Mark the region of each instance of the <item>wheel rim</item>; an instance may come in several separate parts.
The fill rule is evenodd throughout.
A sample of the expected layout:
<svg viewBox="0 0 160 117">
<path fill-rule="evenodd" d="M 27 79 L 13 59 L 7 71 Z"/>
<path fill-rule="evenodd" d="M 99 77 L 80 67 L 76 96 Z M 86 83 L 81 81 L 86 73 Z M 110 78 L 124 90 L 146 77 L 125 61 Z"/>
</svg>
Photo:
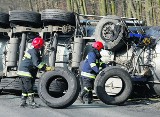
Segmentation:
<svg viewBox="0 0 160 117">
<path fill-rule="evenodd" d="M 121 78 L 117 76 L 112 76 L 114 77 L 110 77 L 105 83 L 105 90 L 108 95 L 112 96 L 116 96 L 120 94 L 123 90 L 124 86 L 123 87 L 123 82 Z"/>
<path fill-rule="evenodd" d="M 111 22 L 107 22 L 103 27 L 101 32 L 102 34 L 103 39 L 106 41 L 109 41 L 114 39 L 112 38 L 115 34 L 114 32 L 115 26 L 115 24 Z"/>
</svg>

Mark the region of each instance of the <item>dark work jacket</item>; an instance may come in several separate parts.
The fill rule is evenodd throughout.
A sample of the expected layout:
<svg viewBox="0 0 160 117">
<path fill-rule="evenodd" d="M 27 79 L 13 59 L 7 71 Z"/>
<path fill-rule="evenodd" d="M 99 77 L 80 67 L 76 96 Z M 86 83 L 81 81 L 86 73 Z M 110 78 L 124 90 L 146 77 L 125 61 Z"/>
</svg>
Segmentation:
<svg viewBox="0 0 160 117">
<path fill-rule="evenodd" d="M 34 77 L 36 77 L 37 71 L 37 70 L 42 68 L 45 64 L 42 62 L 41 63 L 41 59 L 39 51 L 34 48 L 29 49 L 28 51 L 26 51 L 20 64 L 19 67 L 17 74 L 21 76 Z"/>
<path fill-rule="evenodd" d="M 99 67 L 105 68 L 106 67 L 105 63 L 104 63 L 100 60 L 101 56 L 99 51 L 97 49 L 93 48 L 91 50 L 87 55 L 85 60 L 84 61 L 81 72 L 81 76 L 87 77 L 90 78 L 96 78 L 96 76 L 99 72 Z"/>
</svg>

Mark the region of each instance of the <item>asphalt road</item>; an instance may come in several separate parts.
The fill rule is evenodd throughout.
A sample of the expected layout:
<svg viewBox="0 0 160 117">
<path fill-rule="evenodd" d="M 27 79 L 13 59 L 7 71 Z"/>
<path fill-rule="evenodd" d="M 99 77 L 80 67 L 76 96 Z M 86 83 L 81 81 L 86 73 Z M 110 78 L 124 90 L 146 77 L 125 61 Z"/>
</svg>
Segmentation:
<svg viewBox="0 0 160 117">
<path fill-rule="evenodd" d="M 32 109 L 28 107 L 24 108 L 20 108 L 19 106 L 20 100 L 20 96 L 18 96 L 11 94 L 6 94 L 4 95 L 0 95 L 0 117 L 160 117 L 160 100 L 159 98 L 152 100 L 140 100 L 128 101 L 122 106 L 116 106 L 103 104 L 101 101 L 97 100 L 92 104 L 81 104 L 78 99 L 72 106 L 71 106 L 65 109 L 54 109 L 47 106 L 37 97 L 35 99 L 37 103 L 41 104 L 41 106 L 40 108 Z"/>
</svg>

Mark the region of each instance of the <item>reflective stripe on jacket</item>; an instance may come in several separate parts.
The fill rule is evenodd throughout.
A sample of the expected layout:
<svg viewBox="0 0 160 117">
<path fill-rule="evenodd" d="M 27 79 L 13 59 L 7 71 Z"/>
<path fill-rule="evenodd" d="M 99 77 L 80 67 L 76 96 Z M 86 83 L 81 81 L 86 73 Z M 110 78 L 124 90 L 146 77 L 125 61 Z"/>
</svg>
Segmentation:
<svg viewBox="0 0 160 117">
<path fill-rule="evenodd" d="M 106 64 L 101 61 L 100 58 L 101 57 L 99 51 L 93 48 L 87 55 L 85 60 L 84 61 L 84 62 L 81 69 L 81 76 L 87 77 L 90 78 L 96 78 L 96 76 L 99 72 L 100 67 L 101 68 L 105 68 L 106 66 Z"/>
<path fill-rule="evenodd" d="M 89 73 L 85 72 L 81 72 L 81 76 L 85 76 L 86 77 L 95 79 L 96 77 L 96 75 L 94 74 Z"/>
<path fill-rule="evenodd" d="M 32 76 L 30 72 L 18 71 L 17 74 L 21 76 L 33 77 Z"/>
<path fill-rule="evenodd" d="M 34 48 L 29 49 L 28 51 L 26 51 L 20 64 L 19 67 L 17 74 L 21 76 L 36 77 L 37 71 L 37 70 L 42 68 L 43 67 L 45 63 L 40 61 L 42 60 L 41 59 L 39 51 Z"/>
<path fill-rule="evenodd" d="M 93 50 L 88 53 L 85 60 L 84 61 L 81 71 L 81 76 L 82 76 L 90 78 L 96 78 L 96 76 L 99 72 L 99 63 L 98 65 L 100 57 L 97 56 L 96 51 L 99 55 L 100 54 L 99 51 L 93 48 Z"/>
</svg>

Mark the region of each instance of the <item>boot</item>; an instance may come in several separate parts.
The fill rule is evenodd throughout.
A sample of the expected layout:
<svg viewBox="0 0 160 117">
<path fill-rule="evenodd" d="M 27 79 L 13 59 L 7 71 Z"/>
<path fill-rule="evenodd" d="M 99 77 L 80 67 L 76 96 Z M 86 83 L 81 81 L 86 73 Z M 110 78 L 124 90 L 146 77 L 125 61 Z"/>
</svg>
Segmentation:
<svg viewBox="0 0 160 117">
<path fill-rule="evenodd" d="M 27 101 L 27 96 L 22 96 L 21 98 L 21 102 L 20 107 L 24 107 L 27 106 L 26 99 Z"/>
<path fill-rule="evenodd" d="M 39 108 L 39 106 L 34 100 L 34 95 L 29 95 L 28 98 L 29 102 L 29 106 L 32 108 Z"/>
<path fill-rule="evenodd" d="M 78 95 L 78 99 L 82 102 L 81 103 L 85 104 L 85 101 L 83 99 L 84 95 L 88 92 L 85 90 L 83 90 L 79 96 Z"/>
<path fill-rule="evenodd" d="M 89 91 L 88 94 L 88 104 L 91 104 L 93 101 L 93 96 L 92 91 Z"/>
</svg>

